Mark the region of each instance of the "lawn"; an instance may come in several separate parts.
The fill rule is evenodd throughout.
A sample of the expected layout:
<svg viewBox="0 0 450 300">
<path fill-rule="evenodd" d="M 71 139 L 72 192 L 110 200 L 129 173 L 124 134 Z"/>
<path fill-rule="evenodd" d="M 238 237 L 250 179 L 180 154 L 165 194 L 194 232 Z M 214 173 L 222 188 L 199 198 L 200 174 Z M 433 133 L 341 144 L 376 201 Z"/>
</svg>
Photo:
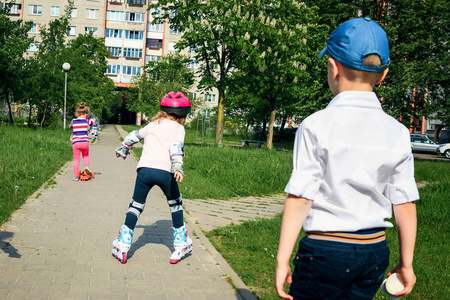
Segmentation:
<svg viewBox="0 0 450 300">
<path fill-rule="evenodd" d="M 261 196 L 282 193 L 291 173 L 292 151 L 269 151 L 265 149 L 244 149 L 232 146 L 221 148 L 195 143 L 195 131 L 187 130 L 185 168 L 186 177 L 180 188 L 185 199 L 225 199 L 250 196 Z M 51 187 L 55 173 L 72 157 L 71 143 L 69 141 L 70 131 L 0 126 L 0 219 L 0 224 L 5 222 L 15 210 L 19 208 L 29 196 L 42 186 Z M 420 191 L 421 199 L 417 204 L 418 212 L 418 233 L 415 260 L 415 269 L 418 281 L 413 293 L 403 299 L 447 299 L 450 291 L 449 235 L 450 166 L 449 162 L 415 161 L 415 175 L 417 181 L 426 184 Z M 277 299 L 272 284 L 281 219 L 281 215 L 271 219 L 262 219 L 225 227 L 206 234 L 223 256 L 251 290 L 260 299 Z M 398 258 L 398 246 L 396 229 L 387 229 L 387 237 L 391 250 L 391 266 L 395 264 Z M 139 158 L 143 148 L 135 148 L 133 152 Z M 388 299 L 380 292 L 375 299 Z M 130 131 L 137 127 L 129 126 L 124 129 Z M 236 138 L 228 143 L 238 143 Z"/>
<path fill-rule="evenodd" d="M 61 129 L 57 130 L 11 126 L 0 126 L 0 195 L 0 224 L 2 224 L 9 218 L 11 214 L 23 204 L 27 198 L 45 183 L 49 187 L 54 181 L 51 179 L 60 168 L 69 160 L 73 157 L 71 143 L 69 139 L 72 131 L 68 130 L 65 131 Z"/>
<path fill-rule="evenodd" d="M 450 197 L 450 162 L 416 161 L 416 180 L 429 183 L 419 190 L 421 198 L 417 203 L 418 223 L 418 228 L 414 267 L 417 278 L 417 283 L 412 293 L 402 299 L 447 299 L 450 294 L 450 267 L 449 250 L 450 207 L 448 201 Z M 273 218 L 246 222 L 240 225 L 232 225 L 209 232 L 207 236 L 218 250 L 258 299 L 278 299 L 273 287 L 273 281 L 281 221 L 282 215 Z M 397 263 L 399 255 L 398 250 L 398 239 L 396 227 L 387 229 L 387 238 L 391 253 L 391 269 Z M 375 299 L 390 299 L 380 291 Z M 391 223 L 396 223 L 392 218 Z M 300 237 L 304 236 L 302 231 Z"/>
</svg>

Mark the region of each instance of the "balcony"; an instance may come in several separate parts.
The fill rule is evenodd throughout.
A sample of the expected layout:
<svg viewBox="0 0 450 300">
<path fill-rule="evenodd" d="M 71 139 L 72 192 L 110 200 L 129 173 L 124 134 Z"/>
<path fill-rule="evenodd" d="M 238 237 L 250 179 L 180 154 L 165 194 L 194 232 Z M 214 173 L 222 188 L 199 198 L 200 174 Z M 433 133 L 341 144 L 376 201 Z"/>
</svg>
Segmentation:
<svg viewBox="0 0 450 300">
<path fill-rule="evenodd" d="M 142 6 L 146 5 L 146 0 L 126 0 L 128 5 L 133 6 Z"/>
</svg>

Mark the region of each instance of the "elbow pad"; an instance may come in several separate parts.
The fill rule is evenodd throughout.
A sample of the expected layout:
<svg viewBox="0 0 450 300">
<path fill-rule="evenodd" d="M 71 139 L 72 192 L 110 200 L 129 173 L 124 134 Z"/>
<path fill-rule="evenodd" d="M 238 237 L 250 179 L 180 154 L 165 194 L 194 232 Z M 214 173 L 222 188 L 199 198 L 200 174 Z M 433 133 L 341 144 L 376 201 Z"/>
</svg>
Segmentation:
<svg viewBox="0 0 450 300">
<path fill-rule="evenodd" d="M 177 141 L 173 143 L 172 143 L 170 147 L 170 151 L 172 167 L 174 166 L 174 164 L 178 163 L 181 165 L 183 164 L 184 150 L 183 142 Z"/>
<path fill-rule="evenodd" d="M 129 149 L 131 149 L 132 148 L 134 144 L 138 143 L 142 139 L 139 134 L 139 131 L 137 130 L 133 130 L 135 131 L 130 132 L 125 138 L 123 143 L 122 144 Z"/>
</svg>

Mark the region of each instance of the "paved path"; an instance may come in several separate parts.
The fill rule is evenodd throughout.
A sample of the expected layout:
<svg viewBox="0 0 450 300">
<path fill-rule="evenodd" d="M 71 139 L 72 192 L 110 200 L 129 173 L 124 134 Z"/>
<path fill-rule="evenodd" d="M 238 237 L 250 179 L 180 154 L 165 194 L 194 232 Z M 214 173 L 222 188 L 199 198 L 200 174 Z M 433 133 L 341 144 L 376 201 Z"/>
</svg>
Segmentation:
<svg viewBox="0 0 450 300">
<path fill-rule="evenodd" d="M 192 214 L 186 216 L 188 230 L 193 238 L 194 251 L 189 257 L 174 266 L 169 263 L 172 247 L 172 234 L 170 213 L 163 194 L 157 187 L 151 191 L 144 211 L 135 230 L 134 240 L 127 264 L 121 264 L 111 256 L 112 241 L 123 222 L 134 185 L 136 160 L 130 157 L 126 160 L 115 159 L 114 150 L 120 144 L 119 137 L 113 126 L 106 126 L 101 133 L 99 141 L 90 147 L 91 168 L 95 173 L 95 179 L 85 182 L 72 182 L 72 162 L 67 163 L 55 176 L 55 184 L 47 188 L 41 188 L 4 224 L 0 233 L 0 299 L 182 299 L 215 299 L 255 299 L 240 279 L 206 239 L 198 225 L 207 230 L 209 217 L 200 217 L 200 211 L 194 208 L 195 201 L 189 201 L 186 206 L 192 205 Z M 235 289 L 228 283 L 228 278 L 232 279 Z M 243 219 L 239 213 L 238 220 Z M 198 215 L 201 222 L 196 220 Z"/>
</svg>

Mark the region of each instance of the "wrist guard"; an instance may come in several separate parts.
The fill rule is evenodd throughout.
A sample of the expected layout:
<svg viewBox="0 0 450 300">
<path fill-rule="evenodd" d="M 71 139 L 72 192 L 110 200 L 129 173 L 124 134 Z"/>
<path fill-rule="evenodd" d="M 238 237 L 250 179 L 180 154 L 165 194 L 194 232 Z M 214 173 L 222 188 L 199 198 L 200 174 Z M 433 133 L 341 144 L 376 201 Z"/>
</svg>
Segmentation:
<svg viewBox="0 0 450 300">
<path fill-rule="evenodd" d="M 125 159 L 128 154 L 129 156 L 129 149 L 123 145 L 122 145 L 116 149 L 116 155 L 118 155 Z"/>
</svg>

